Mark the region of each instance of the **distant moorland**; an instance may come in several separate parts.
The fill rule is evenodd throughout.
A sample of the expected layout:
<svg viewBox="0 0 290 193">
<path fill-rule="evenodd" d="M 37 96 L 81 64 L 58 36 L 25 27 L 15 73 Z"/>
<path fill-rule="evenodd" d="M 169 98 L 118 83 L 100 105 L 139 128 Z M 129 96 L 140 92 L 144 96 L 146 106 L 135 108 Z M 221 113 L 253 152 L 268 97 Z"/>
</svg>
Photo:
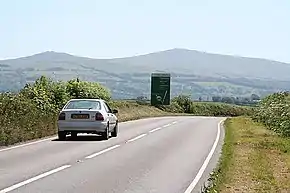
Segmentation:
<svg viewBox="0 0 290 193">
<path fill-rule="evenodd" d="M 213 96 L 232 96 L 247 97 L 256 94 L 260 96 L 264 96 L 272 93 L 290 89 L 290 64 L 262 59 L 239 57 L 205 53 L 191 50 L 181 49 L 170 50 L 132 57 L 109 59 L 96 59 L 74 56 L 66 53 L 48 52 L 41 53 L 31 56 L 14 59 L 0 61 L 0 92 L 16 91 L 23 87 L 26 83 L 31 82 L 43 75 L 59 80 L 67 80 L 78 77 L 82 80 L 95 81 L 99 82 L 110 89 L 113 97 L 117 99 L 127 98 L 135 98 L 139 96 L 144 96 L 149 97 L 150 89 L 150 72 L 170 72 L 172 76 L 172 95 L 175 96 L 182 93 L 188 94 L 197 99 L 201 97 L 204 100 L 211 100 Z"/>
</svg>

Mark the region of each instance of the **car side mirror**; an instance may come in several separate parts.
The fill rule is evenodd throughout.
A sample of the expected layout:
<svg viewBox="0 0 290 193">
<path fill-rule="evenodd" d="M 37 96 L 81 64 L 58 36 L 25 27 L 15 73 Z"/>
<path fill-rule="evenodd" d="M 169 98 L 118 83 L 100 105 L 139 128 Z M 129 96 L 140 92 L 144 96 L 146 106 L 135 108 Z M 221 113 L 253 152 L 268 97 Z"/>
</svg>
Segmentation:
<svg viewBox="0 0 290 193">
<path fill-rule="evenodd" d="M 113 114 L 117 114 L 118 112 L 119 111 L 115 109 L 111 112 L 113 112 Z"/>
</svg>

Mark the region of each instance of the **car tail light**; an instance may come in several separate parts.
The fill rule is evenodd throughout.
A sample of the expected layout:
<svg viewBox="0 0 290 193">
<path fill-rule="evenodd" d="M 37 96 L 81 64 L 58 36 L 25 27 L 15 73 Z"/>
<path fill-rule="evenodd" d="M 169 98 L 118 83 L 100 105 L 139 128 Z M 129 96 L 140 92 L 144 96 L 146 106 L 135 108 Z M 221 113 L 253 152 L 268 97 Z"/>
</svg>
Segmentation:
<svg viewBox="0 0 290 193">
<path fill-rule="evenodd" d="M 95 120 L 100 121 L 104 121 L 104 119 L 103 115 L 99 112 L 97 114 L 96 112 L 95 119 Z"/>
<path fill-rule="evenodd" d="M 65 113 L 60 113 L 58 119 L 59 120 L 65 120 Z"/>
</svg>

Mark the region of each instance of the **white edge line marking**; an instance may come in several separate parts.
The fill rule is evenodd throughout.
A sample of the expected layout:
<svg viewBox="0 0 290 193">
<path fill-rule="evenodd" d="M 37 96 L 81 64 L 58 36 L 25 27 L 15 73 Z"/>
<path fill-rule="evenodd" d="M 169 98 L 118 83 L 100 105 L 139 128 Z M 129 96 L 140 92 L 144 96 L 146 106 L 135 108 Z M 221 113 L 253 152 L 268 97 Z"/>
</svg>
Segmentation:
<svg viewBox="0 0 290 193">
<path fill-rule="evenodd" d="M 90 159 L 97 156 L 109 151 L 110 151 L 116 148 L 120 147 L 120 145 L 116 145 L 114 146 L 113 146 L 109 148 L 108 148 L 96 153 L 89 156 L 85 157 L 86 159 Z"/>
<path fill-rule="evenodd" d="M 220 135 L 220 128 L 221 124 L 223 121 L 223 120 L 219 122 L 218 127 L 217 135 L 214 143 L 211 150 L 208 155 L 206 159 L 200 169 L 198 173 L 192 182 L 189 186 L 184 193 L 191 193 L 192 191 L 195 187 L 202 176 L 206 168 L 209 163 L 212 156 L 213 156 L 213 152 L 214 154 L 216 148 L 219 141 Z"/>
<path fill-rule="evenodd" d="M 29 179 L 25 181 L 19 183 L 9 187 L 2 190 L 0 190 L 0 193 L 6 193 L 16 189 L 20 187 L 28 184 L 45 177 L 51 175 L 67 168 L 71 167 L 71 165 L 65 165 L 60 167 L 44 173 L 37 176 Z"/>
<path fill-rule="evenodd" d="M 157 128 L 156 128 L 148 132 L 152 133 L 161 129 L 163 128 L 159 127 Z"/>
<path fill-rule="evenodd" d="M 54 139 L 57 137 L 51 137 L 49 138 L 40 140 L 28 143 L 23 144 L 10 147 L 2 149 L 0 149 L 0 152 L 6 151 L 14 149 L 23 147 L 39 143 Z"/>
<path fill-rule="evenodd" d="M 147 135 L 148 134 L 142 134 L 132 139 L 128 140 L 128 142 L 132 142 L 141 138 Z"/>
</svg>

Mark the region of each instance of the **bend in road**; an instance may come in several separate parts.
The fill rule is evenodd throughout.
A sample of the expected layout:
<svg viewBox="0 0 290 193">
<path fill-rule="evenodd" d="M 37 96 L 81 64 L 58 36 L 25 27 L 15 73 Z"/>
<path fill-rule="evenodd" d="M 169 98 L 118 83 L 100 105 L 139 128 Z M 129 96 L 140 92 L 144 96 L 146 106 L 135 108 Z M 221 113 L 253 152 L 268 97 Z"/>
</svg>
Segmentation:
<svg viewBox="0 0 290 193">
<path fill-rule="evenodd" d="M 117 138 L 112 138 L 107 141 L 84 141 L 87 139 L 99 139 L 96 137 L 82 137 L 77 141 L 58 141 L 50 140 L 28 146 L 22 147 L 0 152 L 0 193 L 13 192 L 130 192 L 177 192 L 184 193 L 196 177 L 210 152 L 215 142 L 218 130 L 218 124 L 224 118 L 176 117 L 167 117 L 165 118 L 155 118 L 147 119 L 120 124 L 120 132 Z M 215 155 L 204 174 L 193 189 L 197 192 L 202 182 L 206 181 L 207 176 L 215 165 L 222 142 L 223 135 L 222 134 Z M 60 168 L 58 172 L 48 173 L 51 171 L 57 170 Z"/>
</svg>

